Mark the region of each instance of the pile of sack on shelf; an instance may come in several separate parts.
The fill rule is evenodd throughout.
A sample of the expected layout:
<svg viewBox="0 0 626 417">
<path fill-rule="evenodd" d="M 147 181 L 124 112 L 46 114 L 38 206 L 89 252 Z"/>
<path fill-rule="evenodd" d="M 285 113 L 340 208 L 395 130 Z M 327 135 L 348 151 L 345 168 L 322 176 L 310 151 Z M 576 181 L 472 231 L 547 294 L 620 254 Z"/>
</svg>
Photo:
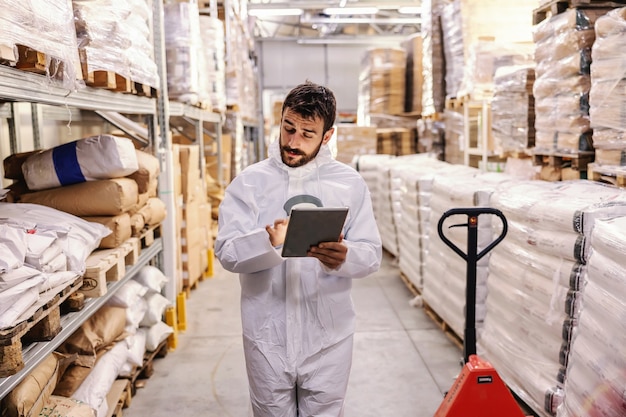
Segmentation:
<svg viewBox="0 0 626 417">
<path fill-rule="evenodd" d="M 106 398 L 116 378 L 130 378 L 143 367 L 145 352 L 154 352 L 174 330 L 160 319 L 170 302 L 160 294 L 167 279 L 157 267 L 144 266 L 137 275 L 127 282 L 92 316 L 22 381 L 2 402 L 3 416 L 12 417 L 36 415 L 56 415 L 49 412 L 55 408 L 62 408 L 67 416 L 83 417 L 106 416 L 108 411 Z"/>
<path fill-rule="evenodd" d="M 30 317 L 21 317 L 40 299 L 40 295 L 45 293 L 56 294 L 69 285 L 85 271 L 85 260 L 110 231 L 100 224 L 91 223 L 66 213 L 43 206 L 31 204 L 22 204 L 0 203 L 0 329 L 11 327 Z"/>
<path fill-rule="evenodd" d="M 150 154 L 136 149 L 130 139 L 108 135 L 99 135 L 81 139 L 46 150 L 14 154 L 4 160 L 5 177 L 15 180 L 7 200 L 14 202 L 39 204 L 57 209 L 92 222 L 103 224 L 113 232 L 100 243 L 100 248 L 115 248 L 132 236 L 138 236 L 144 228 L 159 224 L 166 216 L 165 204 L 157 197 L 158 177 L 160 170 L 158 159 Z"/>
<path fill-rule="evenodd" d="M 139 235 L 144 228 L 159 224 L 166 216 L 165 204 L 156 197 L 159 168 L 158 160 L 152 155 L 136 150 L 129 139 L 106 135 L 83 138 L 51 149 L 11 155 L 4 160 L 5 176 L 15 180 L 7 197 L 8 203 L 0 203 L 0 226 L 3 232 L 0 239 L 0 328 L 10 327 L 28 318 L 21 316 L 40 299 L 42 292 L 58 293 L 84 273 L 86 259 L 96 248 L 115 248 L 134 235 Z"/>
</svg>

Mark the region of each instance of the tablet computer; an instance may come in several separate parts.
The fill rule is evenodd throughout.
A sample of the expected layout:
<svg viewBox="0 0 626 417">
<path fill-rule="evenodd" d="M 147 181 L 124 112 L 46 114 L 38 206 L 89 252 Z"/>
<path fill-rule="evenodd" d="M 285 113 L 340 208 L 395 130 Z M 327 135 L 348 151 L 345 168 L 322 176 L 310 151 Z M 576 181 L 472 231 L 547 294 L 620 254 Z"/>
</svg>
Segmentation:
<svg viewBox="0 0 626 417">
<path fill-rule="evenodd" d="M 291 211 L 285 239 L 282 250 L 282 257 L 306 257 L 308 251 L 311 246 L 315 246 L 322 242 L 338 241 L 342 231 L 348 212 L 348 207 L 333 208 L 325 207 L 294 207 Z"/>
</svg>

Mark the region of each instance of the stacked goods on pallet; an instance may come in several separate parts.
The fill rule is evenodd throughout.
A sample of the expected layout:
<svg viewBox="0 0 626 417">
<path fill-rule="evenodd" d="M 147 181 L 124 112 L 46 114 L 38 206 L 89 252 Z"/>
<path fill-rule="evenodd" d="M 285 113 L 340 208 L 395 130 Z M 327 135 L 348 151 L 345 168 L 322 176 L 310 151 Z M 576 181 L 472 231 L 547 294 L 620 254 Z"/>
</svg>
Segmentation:
<svg viewBox="0 0 626 417">
<path fill-rule="evenodd" d="M 174 146 L 174 153 L 179 157 L 174 162 L 180 170 L 180 178 L 175 178 L 175 182 L 179 182 L 181 189 L 181 194 L 176 197 L 178 204 L 178 211 L 177 216 L 180 227 L 179 251 L 182 271 L 182 287 L 188 289 L 192 288 L 208 268 L 208 258 L 207 254 L 213 243 L 210 220 L 212 216 L 211 211 L 211 204 L 209 203 L 201 169 L 200 147 L 196 145 L 179 145 Z"/>
<path fill-rule="evenodd" d="M 440 160 L 444 160 L 445 140 L 445 124 L 440 120 L 429 119 L 420 119 L 416 121 L 417 127 L 417 153 L 430 153 Z"/>
<path fill-rule="evenodd" d="M 588 262 L 577 331 L 572 342 L 565 386 L 565 394 L 563 403 L 557 410 L 557 417 L 571 417 L 583 415 L 598 417 L 618 417 L 626 414 L 626 404 L 624 400 L 624 386 L 626 386 L 626 353 L 623 348 L 626 344 L 626 331 L 623 318 L 626 314 L 626 264 L 623 260 L 623 254 L 626 249 L 626 217 L 620 217 L 612 219 L 596 221 L 591 237 L 591 253 Z"/>
<path fill-rule="evenodd" d="M 503 154 L 510 152 L 524 152 L 534 147 L 535 135 L 535 129 L 534 125 L 535 117 L 534 98 L 532 92 L 535 77 L 534 68 L 526 66 L 506 66 L 496 70 L 494 78 L 494 95 L 491 103 L 492 119 L 492 132 L 496 150 Z"/>
<path fill-rule="evenodd" d="M 205 78 L 208 84 L 209 100 L 213 109 L 222 113 L 226 112 L 225 69 L 225 43 L 224 24 L 221 20 L 207 16 L 201 14 L 200 19 L 200 26 L 201 38 L 204 44 L 203 52 L 205 61 L 205 68 L 204 73 L 200 76 Z"/>
<path fill-rule="evenodd" d="M 442 7 L 441 14 L 441 23 L 443 34 L 443 39 L 445 63 L 445 89 L 446 97 L 457 97 L 464 76 L 465 66 L 463 29 L 462 25 L 461 6 L 461 2 L 457 0 L 448 3 Z"/>
<path fill-rule="evenodd" d="M 400 114 L 404 112 L 405 90 L 406 52 L 402 49 L 396 48 L 373 48 L 366 51 L 361 61 L 359 80 L 359 91 L 357 107 L 358 120 L 360 125 L 370 125 L 370 116 L 378 114 Z"/>
<path fill-rule="evenodd" d="M 422 44 L 422 38 L 420 33 L 408 37 L 402 44 L 406 53 L 407 58 L 406 65 L 406 76 L 405 112 L 420 115 L 422 112 L 422 100 L 423 78 L 422 59 L 423 61 Z"/>
<path fill-rule="evenodd" d="M 258 87 L 258 76 L 256 68 L 253 37 L 250 33 L 247 19 L 246 2 L 228 2 L 232 10 L 224 10 L 230 15 L 229 24 L 226 28 L 225 38 L 230 51 L 226 66 L 226 105 L 240 113 L 240 117 L 248 121 L 258 121 L 260 94 Z"/>
<path fill-rule="evenodd" d="M 622 66 L 624 51 L 623 43 L 626 38 L 626 8 L 619 8 L 611 11 L 597 20 L 595 26 L 596 40 L 592 48 L 591 85 L 589 96 L 591 128 L 593 128 L 593 145 L 595 149 L 595 163 L 592 170 L 625 175 L 626 171 L 622 166 L 626 165 L 626 119 L 621 111 L 626 102 L 624 74 Z"/>
<path fill-rule="evenodd" d="M 85 271 L 85 263 L 89 255 L 110 231 L 102 225 L 85 221 L 75 216 L 44 206 L 33 204 L 0 203 L 0 292 L 0 329 L 10 328 L 30 319 L 37 310 L 46 305 Z M 8 362 L 8 355 L 3 351 L 3 358 Z M 4 349 L 7 343 L 2 343 Z"/>
<path fill-rule="evenodd" d="M 354 159 L 360 155 L 377 154 L 377 131 L 376 127 L 368 126 L 359 126 L 355 124 L 340 123 L 336 125 L 336 144 L 337 150 L 336 159 L 347 164 L 352 164 Z"/>
<path fill-rule="evenodd" d="M 144 366 L 145 353 L 156 349 L 174 330 L 162 321 L 163 312 L 170 302 L 160 294 L 167 279 L 157 268 L 145 265 L 133 279 L 129 280 L 52 353 L 2 400 L 3 410 L 10 416 L 36 415 L 41 410 L 54 407 L 58 402 L 73 404 L 72 400 L 88 407 L 90 413 L 73 415 L 110 415 L 106 397 L 118 377 L 132 377 L 133 370 Z"/>
<path fill-rule="evenodd" d="M 377 154 L 375 155 L 360 155 L 355 161 L 355 166 L 366 182 L 370 191 L 374 213 L 382 240 L 383 247 L 393 255 L 397 257 L 397 243 L 396 226 L 394 222 L 390 194 L 391 190 L 390 183 L 390 176 L 389 172 L 396 159 L 393 155 Z"/>
<path fill-rule="evenodd" d="M 437 226 L 440 218 L 448 209 L 478 206 L 488 206 L 488 196 L 499 184 L 512 182 L 512 178 L 504 174 L 488 173 L 473 175 L 467 171 L 447 172 L 435 175 L 430 200 L 431 218 L 430 216 L 428 254 L 424 268 L 424 283 L 423 298 L 430 308 L 438 314 L 459 337 L 463 338 L 466 279 L 467 264 L 465 260 L 454 253 L 438 236 Z M 476 327 L 480 330 L 485 314 L 485 301 L 487 296 L 488 254 L 478 262 L 476 274 Z M 467 227 L 446 228 L 455 221 L 453 217 L 444 224 L 444 233 L 454 244 L 465 252 L 467 251 Z M 478 250 L 484 248 L 493 240 L 492 223 L 492 216 L 483 216 L 478 218 Z M 459 216 L 460 222 L 467 222 L 467 217 Z"/>
<path fill-rule="evenodd" d="M 489 261 L 487 309 L 483 331 L 479 340 L 480 353 L 494 365 L 505 382 L 540 416 L 553 416 L 563 397 L 563 382 L 567 379 L 566 370 L 571 349 L 571 338 L 577 323 L 577 307 L 583 287 L 583 278 L 589 253 L 589 236 L 595 220 L 626 214 L 626 193 L 617 188 L 586 181 L 552 182 L 533 181 L 522 181 L 497 189 L 491 196 L 490 205 L 501 210 L 508 220 L 509 230 L 505 240 L 494 249 Z"/>
<path fill-rule="evenodd" d="M 423 291 L 423 269 L 428 256 L 430 214 L 430 199 L 432 191 L 432 185 L 435 175 L 464 171 L 472 175 L 476 173 L 472 168 L 450 164 L 422 155 L 408 158 L 409 164 L 394 165 L 391 169 L 391 173 L 396 191 L 394 195 L 397 201 L 393 208 L 400 213 L 396 216 L 398 234 L 399 262 L 400 270 L 418 291 Z M 403 158 L 395 158 L 400 161 Z"/>
<path fill-rule="evenodd" d="M 167 55 L 168 95 L 171 99 L 178 101 L 195 105 L 207 99 L 207 80 L 204 76 L 200 78 L 200 71 L 205 69 L 201 66 L 204 62 L 203 45 L 200 30 L 200 23 L 198 7 L 197 3 L 187 2 L 164 4 L 164 27 L 166 55 Z"/>
<path fill-rule="evenodd" d="M 446 86 L 448 97 L 459 97 L 468 96 L 476 100 L 489 99 L 493 93 L 493 76 L 498 67 L 525 63 L 532 60 L 532 29 L 530 16 L 536 5 L 536 0 L 525 0 L 513 2 L 503 2 L 496 0 L 475 1 L 471 0 L 455 0 L 447 6 L 442 16 L 442 26 L 450 31 L 450 35 L 444 31 L 444 36 L 450 36 L 451 41 L 443 45 L 451 50 L 446 52 L 446 58 L 453 57 L 455 75 L 449 74 L 457 90 Z M 450 72 L 448 59 L 446 65 L 446 72 Z M 463 77 L 459 87 L 458 75 Z"/>
<path fill-rule="evenodd" d="M 445 109 L 444 113 L 445 129 L 445 137 L 444 160 L 452 164 L 464 164 L 464 150 L 466 146 L 464 114 L 461 112 L 451 109 Z M 468 130 L 472 133 L 477 132 L 476 119 L 472 118 L 467 122 L 474 125 Z"/>
<path fill-rule="evenodd" d="M 416 147 L 416 142 L 410 130 L 402 127 L 397 127 L 393 128 L 376 128 L 377 142 L 377 149 L 376 153 L 381 154 L 386 154 L 398 156 L 405 155 L 415 154 L 417 150 Z"/>
<path fill-rule="evenodd" d="M 443 41 L 441 23 L 441 10 L 445 3 L 443 0 L 423 0 L 421 4 L 422 10 L 422 23 L 421 27 L 423 57 L 422 61 L 423 69 L 422 116 L 433 116 L 443 111 L 445 102 L 445 73 Z"/>
<path fill-rule="evenodd" d="M 108 135 L 98 135 L 74 141 L 46 150 L 12 155 L 4 160 L 5 176 L 24 184 L 25 192 L 15 197 L 17 202 L 43 205 L 107 226 L 112 233 L 99 242 L 99 249 L 111 249 L 120 247 L 130 240 L 131 236 L 139 237 L 146 228 L 156 228 L 166 216 L 165 204 L 157 197 L 159 162 L 154 156 L 136 149 L 130 139 Z M 86 296 L 96 297 L 106 293 L 105 276 L 100 276 L 82 291 Z"/>
<path fill-rule="evenodd" d="M 76 86 L 76 80 L 81 78 L 78 63 L 76 32 L 74 28 L 74 17 L 72 12 L 71 3 L 65 0 L 54 0 L 36 3 L 12 0 L 3 2 L 0 20 L 0 61 L 7 61 L 11 64 L 28 71 L 34 71 L 47 74 L 50 78 L 60 80 L 66 88 L 73 90 Z"/>
<path fill-rule="evenodd" d="M 155 61 L 151 27 L 152 21 L 151 3 L 146 0 L 130 0 L 122 3 L 111 0 L 72 0 L 75 23 L 83 75 L 88 84 L 94 83 L 99 86 L 126 91 L 130 91 L 127 86 L 121 86 L 116 82 L 114 74 L 120 75 L 129 81 L 146 85 L 155 88 L 159 87 L 159 78 Z M 106 84 L 100 84 L 96 71 L 108 72 L 110 76 L 104 75 Z"/>
<path fill-rule="evenodd" d="M 595 39 L 594 25 L 596 20 L 604 11 L 593 9 L 569 9 L 564 12 L 547 19 L 535 26 L 533 37 L 536 45 L 535 55 L 536 65 L 536 79 L 533 90 L 535 98 L 536 118 L 536 132 L 535 151 L 540 152 L 553 152 L 576 153 L 593 150 L 592 143 L 592 135 L 589 118 L 589 102 L 591 49 Z"/>
</svg>

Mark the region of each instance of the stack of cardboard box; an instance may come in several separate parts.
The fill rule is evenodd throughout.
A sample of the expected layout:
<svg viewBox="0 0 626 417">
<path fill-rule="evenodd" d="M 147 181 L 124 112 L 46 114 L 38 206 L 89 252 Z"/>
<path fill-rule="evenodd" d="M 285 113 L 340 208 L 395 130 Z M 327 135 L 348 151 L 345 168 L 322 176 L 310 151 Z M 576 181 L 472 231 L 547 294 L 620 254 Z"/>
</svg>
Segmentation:
<svg viewBox="0 0 626 417">
<path fill-rule="evenodd" d="M 211 214 L 211 205 L 208 200 L 202 170 L 200 154 L 200 149 L 198 145 L 189 145 L 173 144 L 174 162 L 179 164 L 180 170 L 179 182 L 180 186 L 180 194 L 176 196 L 177 206 L 177 222 L 179 226 L 180 236 L 179 242 L 180 264 L 183 288 L 191 288 L 201 278 L 208 267 L 208 253 L 212 249 Z"/>
</svg>

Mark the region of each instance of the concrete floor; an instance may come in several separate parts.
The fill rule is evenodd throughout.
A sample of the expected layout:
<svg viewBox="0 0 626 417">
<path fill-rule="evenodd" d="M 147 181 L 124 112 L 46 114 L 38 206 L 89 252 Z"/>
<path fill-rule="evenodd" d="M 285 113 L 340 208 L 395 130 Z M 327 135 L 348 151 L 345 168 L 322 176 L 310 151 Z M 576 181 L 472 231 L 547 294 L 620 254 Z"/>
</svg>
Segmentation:
<svg viewBox="0 0 626 417">
<path fill-rule="evenodd" d="M 358 317 L 353 363 L 345 410 L 345 417 L 432 417 L 460 369 L 459 363 L 462 353 L 420 308 L 410 306 L 412 295 L 401 279 L 394 259 L 386 255 L 381 270 L 367 279 L 353 281 L 353 297 Z M 199 283 L 187 301 L 188 329 L 179 335 L 178 347 L 164 358 L 156 360 L 154 375 L 145 381 L 145 387 L 137 391 L 129 408 L 124 410 L 124 417 L 166 417 L 177 416 L 210 417 L 246 417 L 251 416 L 242 347 L 239 302 L 239 281 L 235 275 L 223 270 L 216 260 L 213 278 Z"/>
</svg>

